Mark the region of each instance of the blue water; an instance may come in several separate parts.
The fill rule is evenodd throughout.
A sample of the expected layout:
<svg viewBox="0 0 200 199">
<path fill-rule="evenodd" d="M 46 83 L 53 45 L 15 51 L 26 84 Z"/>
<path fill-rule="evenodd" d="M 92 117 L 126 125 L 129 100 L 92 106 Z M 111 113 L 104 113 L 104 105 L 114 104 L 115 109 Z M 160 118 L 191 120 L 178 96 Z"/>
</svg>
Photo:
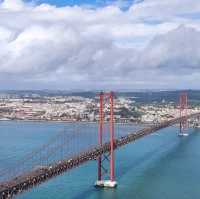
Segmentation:
<svg viewBox="0 0 200 199">
<path fill-rule="evenodd" d="M 189 129 L 190 136 L 181 138 L 177 136 L 178 129 L 175 126 L 162 130 L 158 133 L 146 137 L 122 148 L 115 153 L 116 159 L 116 179 L 119 186 L 115 189 L 96 189 L 93 185 L 96 179 L 97 169 L 96 162 L 92 161 L 45 183 L 17 197 L 19 199 L 82 199 L 86 198 L 91 199 L 122 199 L 126 198 L 143 199 L 200 199 L 200 193 L 199 183 L 200 179 L 200 149 L 200 130 L 194 129 Z M 46 142 L 51 137 L 64 128 L 66 129 L 72 129 L 72 124 L 56 123 L 24 122 L 0 122 L 0 169 L 9 167 L 15 163 L 15 161 L 21 158 L 30 151 Z M 135 126 L 123 126 L 123 132 L 134 130 Z M 83 129 L 89 128 L 95 130 L 96 128 L 95 123 L 87 126 L 82 125 Z"/>
</svg>

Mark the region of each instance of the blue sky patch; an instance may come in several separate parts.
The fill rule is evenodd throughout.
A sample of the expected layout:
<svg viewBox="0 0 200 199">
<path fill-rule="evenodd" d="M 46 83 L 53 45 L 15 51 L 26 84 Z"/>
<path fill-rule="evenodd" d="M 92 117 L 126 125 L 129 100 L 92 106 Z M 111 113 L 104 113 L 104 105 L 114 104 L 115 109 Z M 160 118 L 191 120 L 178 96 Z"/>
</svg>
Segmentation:
<svg viewBox="0 0 200 199">
<path fill-rule="evenodd" d="M 34 1 L 38 4 L 47 3 L 53 5 L 60 6 L 64 6 L 83 5 L 89 5 L 97 7 L 100 7 L 105 6 L 110 4 L 114 4 L 119 2 L 119 6 L 120 4 L 122 5 L 123 3 L 122 9 L 126 9 L 135 1 L 133 0 L 122 0 L 118 1 L 114 0 L 36 0 Z M 27 2 L 32 0 L 26 0 Z"/>
</svg>

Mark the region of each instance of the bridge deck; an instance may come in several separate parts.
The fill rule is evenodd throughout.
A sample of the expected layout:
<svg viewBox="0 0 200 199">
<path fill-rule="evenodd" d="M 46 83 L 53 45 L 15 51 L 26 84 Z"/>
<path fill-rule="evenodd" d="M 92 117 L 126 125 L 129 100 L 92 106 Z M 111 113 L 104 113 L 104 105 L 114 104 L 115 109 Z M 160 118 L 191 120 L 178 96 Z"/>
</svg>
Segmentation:
<svg viewBox="0 0 200 199">
<path fill-rule="evenodd" d="M 69 170 L 79 166 L 88 161 L 95 159 L 102 154 L 110 151 L 110 143 L 106 143 L 101 147 L 96 147 L 75 156 L 69 159 L 60 161 L 54 164 L 47 166 L 41 166 L 31 171 L 10 180 L 6 182 L 0 183 L 0 199 L 5 199 L 29 189 L 37 185 L 63 173 Z M 114 148 L 116 149 L 120 147 L 136 140 L 159 130 L 175 124 L 179 122 L 183 118 L 177 118 L 149 127 L 145 128 L 141 130 L 129 134 L 114 141 Z M 188 118 L 195 117 L 200 115 L 200 113 L 196 113 L 188 116 Z"/>
</svg>

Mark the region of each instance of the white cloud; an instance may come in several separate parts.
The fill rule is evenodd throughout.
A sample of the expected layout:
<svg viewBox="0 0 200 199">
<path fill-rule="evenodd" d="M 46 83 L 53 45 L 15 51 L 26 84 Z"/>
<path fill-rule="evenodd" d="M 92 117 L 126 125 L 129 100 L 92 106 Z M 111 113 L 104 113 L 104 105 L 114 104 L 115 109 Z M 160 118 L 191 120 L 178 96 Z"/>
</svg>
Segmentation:
<svg viewBox="0 0 200 199">
<path fill-rule="evenodd" d="M 148 18 L 148 17 L 156 19 L 165 19 L 172 18 L 178 15 L 191 13 L 200 12 L 200 2 L 197 0 L 167 0 L 163 1 L 159 0 L 145 0 L 140 3 L 136 4 L 135 4 L 131 7 L 130 12 L 134 12 L 135 17 L 141 18 L 143 17 Z"/>
<path fill-rule="evenodd" d="M 159 83 L 165 87 L 173 87 L 174 82 L 180 86 L 183 79 L 193 86 L 191 75 L 199 76 L 200 52 L 200 45 L 199 20 L 188 18 L 184 14 L 200 11 L 200 6 L 196 0 L 188 0 L 187 6 L 181 4 L 186 4 L 186 0 L 168 0 L 164 1 L 152 0 L 146 0 L 133 5 L 129 10 L 123 11 L 116 5 L 110 5 L 106 7 L 93 9 L 78 6 L 70 7 L 69 6 L 58 8 L 47 4 L 37 5 L 24 3 L 20 0 L 5 0 L 0 6 L 0 83 L 1 87 L 11 87 L 14 82 L 13 88 L 22 86 L 31 88 L 58 87 L 64 89 L 67 85 L 71 88 L 98 88 L 102 87 L 113 88 L 122 88 L 127 87 L 132 88 L 143 87 L 159 87 Z M 180 72 L 176 75 L 175 70 Z"/>
<path fill-rule="evenodd" d="M 4 0 L 2 4 L 1 3 L 1 8 L 3 9 L 7 9 L 17 11 L 21 10 L 25 8 L 25 4 L 20 0 Z"/>
</svg>

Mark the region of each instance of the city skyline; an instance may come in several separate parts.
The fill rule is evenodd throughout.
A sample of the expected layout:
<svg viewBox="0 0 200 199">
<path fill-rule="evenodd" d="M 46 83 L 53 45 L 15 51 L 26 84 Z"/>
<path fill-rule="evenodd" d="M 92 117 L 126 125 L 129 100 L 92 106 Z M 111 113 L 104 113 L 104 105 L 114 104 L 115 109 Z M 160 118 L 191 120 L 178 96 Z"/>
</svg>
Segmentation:
<svg viewBox="0 0 200 199">
<path fill-rule="evenodd" d="M 199 89 L 196 83 L 200 76 L 199 68 L 200 58 L 199 54 L 200 48 L 200 30 L 199 26 L 200 18 L 200 3 L 194 0 L 168 0 L 164 2 L 159 0 L 129 1 L 58 1 L 54 0 L 38 1 L 6 0 L 0 2 L 0 89 L 48 89 L 75 90 L 128 89 Z"/>
</svg>

